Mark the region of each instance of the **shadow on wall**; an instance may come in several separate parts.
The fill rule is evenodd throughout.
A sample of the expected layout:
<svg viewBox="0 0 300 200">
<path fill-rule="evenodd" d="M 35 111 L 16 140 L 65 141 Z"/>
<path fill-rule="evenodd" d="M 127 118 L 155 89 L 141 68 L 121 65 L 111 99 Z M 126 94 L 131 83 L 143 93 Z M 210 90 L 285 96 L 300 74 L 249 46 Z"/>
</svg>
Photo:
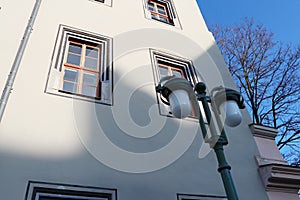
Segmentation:
<svg viewBox="0 0 300 200">
<path fill-rule="evenodd" d="M 145 29 L 125 33 L 114 37 L 114 53 L 113 72 L 114 76 L 113 95 L 113 106 L 98 104 L 72 99 L 74 119 L 74 124 L 65 124 L 69 126 L 73 126 L 77 133 L 69 134 L 70 142 L 81 142 L 82 146 L 78 147 L 70 156 L 47 157 L 47 153 L 43 156 L 38 157 L 15 153 L 1 152 L 1 180 L 8 183 L 0 189 L 0 194 L 5 193 L 17 185 L 24 189 L 21 193 L 7 194 L 6 199 L 23 199 L 24 191 L 28 180 L 86 185 L 120 188 L 120 193 L 128 199 L 139 196 L 145 200 L 155 199 L 173 199 L 176 192 L 199 194 L 201 190 L 206 194 L 224 195 L 224 192 L 219 175 L 216 171 L 217 166 L 214 156 L 210 154 L 203 159 L 198 158 L 199 149 L 203 143 L 197 120 L 181 120 L 160 115 L 155 88 L 154 73 L 149 53 L 149 48 L 160 50 L 192 60 L 200 79 L 208 83 L 208 89 L 221 85 L 234 86 L 229 74 L 223 66 L 222 59 L 214 45 L 206 51 L 195 42 L 180 34 L 165 30 Z M 252 145 L 247 152 L 239 152 L 245 164 L 254 163 Z M 242 168 L 240 173 L 256 174 L 256 168 L 251 171 Z M 237 136 L 236 142 L 250 139 Z M 34 133 L 42 132 L 32 127 Z M 139 188 L 138 192 L 131 188 Z M 216 63 L 211 56 L 216 57 Z M 244 142 L 237 145 L 244 146 Z M 151 36 L 152 40 L 145 39 Z M 49 127 L 54 125 L 49 122 Z M 57 148 L 55 143 L 52 148 Z"/>
<path fill-rule="evenodd" d="M 223 66 L 219 68 L 215 62 L 205 50 L 195 42 L 184 36 L 175 32 L 157 29 L 143 29 L 124 33 L 114 37 L 114 67 L 113 106 L 105 106 L 98 104 L 92 105 L 74 100 L 74 114 L 77 128 L 81 139 L 90 153 L 104 164 L 121 171 L 133 173 L 142 173 L 154 171 L 165 167 L 177 160 L 188 148 L 192 143 L 197 133 L 198 125 L 196 120 L 180 120 L 163 116 L 160 115 L 157 103 L 157 96 L 155 90 L 155 84 L 154 75 L 156 69 L 151 65 L 151 61 L 149 53 L 149 48 L 158 50 L 192 60 L 200 79 L 208 82 L 208 86 L 212 87 L 224 84 L 225 73 L 229 77 L 228 73 Z M 83 120 L 82 113 L 89 113 Z M 145 39 L 151 36 L 152 40 Z M 225 81 L 230 83 L 231 79 Z M 114 155 L 114 159 L 109 155 Z"/>
</svg>

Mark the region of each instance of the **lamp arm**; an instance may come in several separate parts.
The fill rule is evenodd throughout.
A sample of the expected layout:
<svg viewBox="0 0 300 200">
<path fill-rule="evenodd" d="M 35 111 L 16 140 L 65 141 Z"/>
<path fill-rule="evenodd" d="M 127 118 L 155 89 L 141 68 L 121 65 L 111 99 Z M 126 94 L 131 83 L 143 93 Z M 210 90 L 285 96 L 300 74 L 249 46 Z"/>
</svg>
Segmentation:
<svg viewBox="0 0 300 200">
<path fill-rule="evenodd" d="M 212 119 L 212 114 L 208 103 L 211 102 L 211 98 L 210 97 L 206 95 L 206 87 L 204 83 L 202 82 L 200 82 L 196 84 L 195 88 L 197 100 L 200 101 L 203 107 L 204 113 L 206 117 L 209 128 L 211 134 L 211 138 L 209 139 L 207 139 L 207 132 L 203 118 L 201 110 L 199 105 L 198 104 L 200 116 L 199 117 L 199 122 L 201 127 L 205 127 L 205 129 L 205 131 L 203 131 L 204 128 L 200 128 L 202 129 L 203 138 L 207 144 L 208 143 L 209 143 L 211 148 L 215 145 L 218 140 L 219 136 L 217 133 L 217 130 L 215 125 Z"/>
<path fill-rule="evenodd" d="M 224 127 L 224 125 L 221 120 L 220 115 L 221 114 L 219 109 L 218 108 L 214 99 L 212 99 L 211 104 L 212 110 L 215 114 L 215 116 L 218 128 L 220 130 L 221 134 L 218 140 L 220 142 L 224 145 L 227 145 L 228 143 L 228 141 Z M 211 96 L 213 96 L 214 92 L 219 91 L 222 89 L 225 89 L 221 86 L 219 87 L 214 88 L 211 92 Z"/>
</svg>

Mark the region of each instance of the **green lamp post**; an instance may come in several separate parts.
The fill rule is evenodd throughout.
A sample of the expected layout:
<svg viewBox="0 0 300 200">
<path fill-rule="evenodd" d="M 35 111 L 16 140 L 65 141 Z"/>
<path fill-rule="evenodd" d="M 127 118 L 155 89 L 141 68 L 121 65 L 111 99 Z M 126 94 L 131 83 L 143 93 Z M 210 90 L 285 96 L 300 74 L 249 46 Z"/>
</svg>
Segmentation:
<svg viewBox="0 0 300 200">
<path fill-rule="evenodd" d="M 192 108 L 195 108 L 196 115 L 199 119 L 199 124 L 201 128 L 204 141 L 209 144 L 216 154 L 218 162 L 218 171 L 221 175 L 228 200 L 238 200 L 238 196 L 234 184 L 230 171 L 232 167 L 227 163 L 223 147 L 229 143 L 223 127 L 223 120 L 227 126 L 235 127 L 240 124 L 242 117 L 240 110 L 241 109 L 245 108 L 243 98 L 237 91 L 222 87 L 216 87 L 211 92 L 211 96 L 206 96 L 206 87 L 204 83 L 200 82 L 195 85 L 194 90 L 191 83 L 185 79 L 172 76 L 162 78 L 155 90 L 160 93 L 165 100 L 163 102 L 170 105 L 172 114 L 177 118 L 184 118 L 191 115 Z M 216 123 L 213 122 L 212 111 L 214 114 Z M 208 134 L 206 123 L 207 124 L 210 132 L 209 137 Z M 201 110 L 197 101 L 199 101 L 202 108 Z"/>
</svg>

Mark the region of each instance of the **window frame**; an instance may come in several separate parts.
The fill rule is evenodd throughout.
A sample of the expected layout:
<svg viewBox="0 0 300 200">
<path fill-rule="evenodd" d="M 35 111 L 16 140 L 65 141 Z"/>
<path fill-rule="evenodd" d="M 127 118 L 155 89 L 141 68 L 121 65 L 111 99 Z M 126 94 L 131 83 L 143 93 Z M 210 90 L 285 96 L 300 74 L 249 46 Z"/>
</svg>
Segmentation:
<svg viewBox="0 0 300 200">
<path fill-rule="evenodd" d="M 101 4 L 112 7 L 112 1 L 114 0 L 88 0 L 92 2 Z"/>
<path fill-rule="evenodd" d="M 56 41 L 54 48 L 47 80 L 46 85 L 45 92 L 50 94 L 83 100 L 93 102 L 105 104 L 112 105 L 113 101 L 112 98 L 113 76 L 112 69 L 113 71 L 112 57 L 112 53 L 113 39 L 109 37 L 94 33 L 89 32 L 63 25 L 60 25 Z M 75 93 L 67 90 L 63 90 L 63 83 L 64 79 L 65 69 L 82 70 L 82 66 L 78 66 L 68 63 L 67 64 L 67 59 L 69 51 L 69 45 L 68 45 L 71 40 L 75 41 L 82 41 L 88 46 L 96 45 L 100 50 L 99 54 L 99 65 L 97 70 L 90 69 L 86 67 L 85 70 L 86 74 L 90 72 L 94 74 L 99 71 L 97 81 L 99 89 L 98 88 L 99 95 L 94 97 L 88 95 L 80 94 L 80 92 Z M 84 56 L 84 52 L 80 58 Z"/>
<path fill-rule="evenodd" d="M 163 68 L 167 69 L 168 74 L 166 75 L 169 76 L 177 76 L 174 73 L 174 71 L 180 71 L 181 76 L 179 77 L 185 78 L 191 82 L 195 82 L 188 77 L 190 77 L 190 73 L 188 69 L 188 65 L 177 65 L 177 63 L 170 63 L 173 61 L 169 60 L 167 61 L 172 61 L 168 63 L 164 62 L 166 60 L 162 60 L 161 57 L 159 56 L 160 58 L 158 58 L 156 57 L 155 63 L 158 69 L 157 68 L 158 74 L 158 80 L 159 80 L 164 77 L 161 77 L 161 70 L 159 70 Z"/>
<path fill-rule="evenodd" d="M 33 181 L 29 181 L 27 187 L 26 193 L 25 196 L 25 200 L 43 200 L 40 198 L 51 198 L 59 200 L 61 196 L 62 197 L 72 200 L 83 200 L 89 198 L 87 199 L 96 200 L 117 200 L 117 190 L 115 189 L 111 189 L 95 187 L 72 185 L 63 184 L 49 183 Z"/>
<path fill-rule="evenodd" d="M 222 196 L 208 195 L 199 195 L 183 194 L 177 194 L 177 200 L 227 200 L 227 197 L 226 196 Z"/>
<path fill-rule="evenodd" d="M 102 53 L 101 54 L 102 48 L 98 47 L 99 46 L 101 45 L 93 46 L 83 41 L 80 43 L 79 41 L 75 41 L 70 38 L 68 38 L 64 62 L 62 68 L 63 68 L 61 78 L 60 88 L 63 88 L 64 83 L 66 82 L 73 83 L 77 83 L 76 92 L 69 92 L 76 95 L 81 95 L 89 97 L 93 97 L 95 96 L 84 95 L 82 91 L 84 89 L 82 89 L 85 84 L 83 82 L 83 78 L 84 74 L 88 74 L 87 73 L 95 75 L 97 77 L 96 81 L 97 81 L 96 85 L 92 86 L 96 88 L 96 93 L 95 98 L 98 99 L 100 98 L 99 90 L 101 66 L 104 64 L 100 62 L 102 61 L 101 57 Z M 85 61 L 87 57 L 90 58 L 90 57 L 87 56 L 86 51 L 88 47 L 96 47 L 95 49 L 98 49 L 97 64 L 97 69 L 92 69 L 85 66 Z M 72 70 L 74 70 L 78 72 L 77 78 L 77 82 L 73 82 L 69 80 L 65 80 L 64 77 L 65 74 L 67 69 Z M 75 55 L 80 57 L 79 61 L 79 65 L 68 63 L 68 59 L 70 54 Z M 77 54 L 70 51 L 71 42 L 73 44 L 81 45 L 81 54 Z M 61 89 L 59 90 L 62 92 L 68 92 L 68 91 Z M 91 58 L 94 59 L 92 56 Z"/>
<path fill-rule="evenodd" d="M 185 78 L 194 85 L 200 81 L 198 74 L 197 74 L 192 61 L 185 58 L 164 52 L 158 50 L 150 49 L 151 60 L 155 83 L 156 87 L 159 83 L 161 78 L 159 70 L 159 62 L 164 62 L 168 63 L 172 66 L 178 67 L 179 68 L 183 71 L 185 72 L 186 77 L 183 78 Z M 161 94 L 157 93 L 157 103 L 158 101 L 160 115 L 171 117 L 173 117 L 173 115 L 169 106 L 165 104 L 164 99 L 163 100 Z M 194 110 L 197 108 L 192 108 L 193 113 L 191 113 L 193 114 L 187 118 L 189 119 L 198 119 L 197 112 Z"/>
</svg>

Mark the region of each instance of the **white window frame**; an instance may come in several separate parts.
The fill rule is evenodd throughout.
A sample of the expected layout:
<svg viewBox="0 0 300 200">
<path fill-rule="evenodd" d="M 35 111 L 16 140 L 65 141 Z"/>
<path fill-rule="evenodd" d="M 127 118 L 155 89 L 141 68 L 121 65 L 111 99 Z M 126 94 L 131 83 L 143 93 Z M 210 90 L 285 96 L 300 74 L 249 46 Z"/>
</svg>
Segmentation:
<svg viewBox="0 0 300 200">
<path fill-rule="evenodd" d="M 150 0 L 143 0 L 144 8 L 145 18 L 160 23 L 173 26 L 177 28 L 182 29 L 177 13 L 174 5 L 173 0 L 154 0 L 156 1 L 166 5 L 168 12 L 169 17 L 172 21 L 172 23 L 168 23 L 158 20 L 152 19 L 151 14 L 151 13 L 148 9 L 148 1 Z"/>
<path fill-rule="evenodd" d="M 112 1 L 114 0 L 89 0 L 93 2 L 102 4 L 112 7 Z"/>
<path fill-rule="evenodd" d="M 49 94 L 53 94 L 61 96 L 83 100 L 87 101 L 112 105 L 112 82 L 113 78 L 112 67 L 112 38 L 94 33 L 89 32 L 63 25 L 60 25 L 54 49 L 47 81 L 45 92 Z M 100 93 L 99 98 L 90 97 L 77 94 L 72 94 L 64 92 L 61 87 L 62 76 L 64 63 L 66 58 L 67 45 L 69 37 L 82 40 L 87 42 L 91 42 L 96 44 L 100 46 L 102 50 L 100 56 L 101 57 L 100 72 L 99 76 L 101 84 Z"/>
<path fill-rule="evenodd" d="M 37 182 L 32 182 L 30 181 L 27 187 L 27 190 L 25 200 L 38 200 L 43 197 L 57 197 L 58 200 L 62 197 L 79 200 L 87 199 L 92 200 L 117 200 L 117 190 L 115 189 L 106 189 L 94 187 L 75 186 L 71 185 L 61 184 L 57 184 Z"/>
<path fill-rule="evenodd" d="M 196 195 L 182 194 L 178 194 L 177 196 L 178 198 L 176 199 L 181 200 L 227 200 L 227 198 L 223 196 L 219 196 L 205 195 Z"/>
<path fill-rule="evenodd" d="M 160 61 L 168 63 L 171 65 L 177 66 L 184 69 L 186 75 L 186 79 L 192 83 L 194 85 L 200 81 L 197 74 L 192 61 L 185 58 L 164 52 L 158 50 L 150 49 L 150 52 L 153 70 L 154 74 L 155 83 L 156 87 L 159 84 L 160 80 L 159 68 L 158 66 Z M 173 117 L 170 107 L 163 102 L 161 98 L 161 94 L 157 93 L 157 98 L 159 107 L 159 111 L 161 115 L 166 116 L 168 116 Z M 193 113 L 196 115 L 192 116 L 191 116 L 187 118 L 193 119 L 197 119 L 196 113 Z M 191 109 L 195 110 L 195 107 Z"/>
</svg>

